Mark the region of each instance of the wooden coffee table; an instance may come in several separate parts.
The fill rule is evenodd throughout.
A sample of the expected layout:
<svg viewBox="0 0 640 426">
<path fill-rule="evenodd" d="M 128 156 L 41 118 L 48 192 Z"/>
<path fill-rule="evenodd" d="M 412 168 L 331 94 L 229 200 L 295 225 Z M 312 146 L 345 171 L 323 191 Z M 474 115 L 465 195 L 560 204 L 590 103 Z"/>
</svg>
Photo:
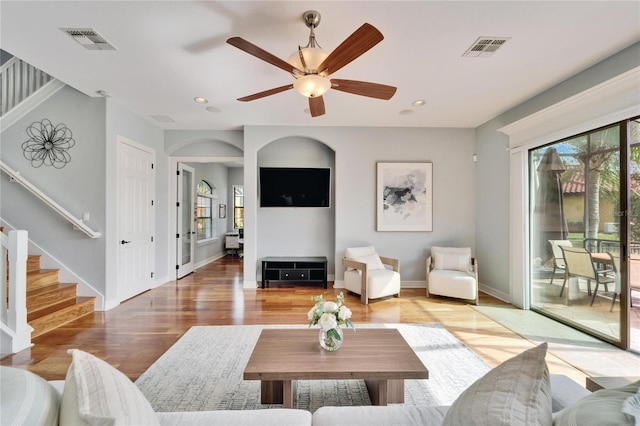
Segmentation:
<svg viewBox="0 0 640 426">
<path fill-rule="evenodd" d="M 349 329 L 344 329 L 344 342 L 341 348 L 334 352 L 328 352 L 321 348 L 318 340 L 319 329 L 263 329 L 260 335 L 245 369 L 243 379 L 248 380 L 261 380 L 261 404 L 282 404 L 286 408 L 293 408 L 296 380 L 322 380 L 363 379 L 367 386 L 371 401 L 375 405 L 384 405 L 404 402 L 404 379 L 428 379 L 429 375 L 428 370 L 396 329 L 373 328 L 359 329 L 355 332 Z"/>
</svg>

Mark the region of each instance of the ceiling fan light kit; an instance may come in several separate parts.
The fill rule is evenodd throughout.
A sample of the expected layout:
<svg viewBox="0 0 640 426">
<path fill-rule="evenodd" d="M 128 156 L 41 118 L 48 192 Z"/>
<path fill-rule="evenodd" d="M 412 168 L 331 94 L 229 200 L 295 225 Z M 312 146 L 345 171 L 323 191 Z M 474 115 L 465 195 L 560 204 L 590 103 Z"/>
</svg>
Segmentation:
<svg viewBox="0 0 640 426">
<path fill-rule="evenodd" d="M 322 96 L 325 93 L 331 88 L 331 81 L 327 78 L 318 75 L 308 74 L 297 79 L 293 84 L 295 90 L 302 95 L 310 98 Z"/>
<path fill-rule="evenodd" d="M 304 48 L 300 47 L 285 61 L 277 57 L 255 45 L 239 37 L 228 38 L 227 43 L 241 50 L 290 73 L 295 79 L 293 84 L 287 85 L 246 96 L 238 99 L 243 102 L 255 100 L 294 88 L 298 92 L 309 99 L 309 108 L 312 118 L 325 114 L 324 100 L 322 96 L 331 88 L 344 92 L 374 98 L 388 100 L 396 93 L 396 87 L 374 83 L 352 80 L 343 80 L 329 79 L 330 75 L 359 57 L 385 38 L 376 28 L 366 22 L 330 53 L 320 47 L 316 42 L 314 30 L 319 24 L 321 16 L 318 11 L 308 11 L 303 14 L 303 19 L 310 32 L 308 44 Z"/>
</svg>

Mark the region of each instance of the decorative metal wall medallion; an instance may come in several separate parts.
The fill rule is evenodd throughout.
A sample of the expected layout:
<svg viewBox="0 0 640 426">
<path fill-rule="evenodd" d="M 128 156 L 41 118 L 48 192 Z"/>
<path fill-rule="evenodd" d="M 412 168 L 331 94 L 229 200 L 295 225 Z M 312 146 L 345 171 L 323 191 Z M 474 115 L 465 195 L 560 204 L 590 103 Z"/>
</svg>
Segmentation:
<svg viewBox="0 0 640 426">
<path fill-rule="evenodd" d="M 75 145 L 71 130 L 67 128 L 65 124 L 59 124 L 54 126 L 49 119 L 44 119 L 40 122 L 34 122 L 25 130 L 30 138 L 22 144 L 23 154 L 26 159 L 30 161 L 33 167 L 39 167 L 43 165 L 52 166 L 58 169 L 62 168 L 71 161 L 71 156 L 67 151 Z"/>
</svg>

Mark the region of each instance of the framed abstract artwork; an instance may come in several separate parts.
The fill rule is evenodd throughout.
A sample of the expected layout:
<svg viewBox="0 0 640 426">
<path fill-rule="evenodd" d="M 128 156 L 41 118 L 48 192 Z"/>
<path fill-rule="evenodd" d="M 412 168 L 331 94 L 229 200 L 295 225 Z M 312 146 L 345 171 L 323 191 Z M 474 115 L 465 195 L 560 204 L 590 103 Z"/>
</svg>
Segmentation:
<svg viewBox="0 0 640 426">
<path fill-rule="evenodd" d="M 433 163 L 388 163 L 378 162 L 377 167 L 377 231 L 432 231 L 433 213 Z"/>
<path fill-rule="evenodd" d="M 219 209 L 218 216 L 221 220 L 222 219 L 226 218 L 226 204 L 219 204 Z"/>
</svg>

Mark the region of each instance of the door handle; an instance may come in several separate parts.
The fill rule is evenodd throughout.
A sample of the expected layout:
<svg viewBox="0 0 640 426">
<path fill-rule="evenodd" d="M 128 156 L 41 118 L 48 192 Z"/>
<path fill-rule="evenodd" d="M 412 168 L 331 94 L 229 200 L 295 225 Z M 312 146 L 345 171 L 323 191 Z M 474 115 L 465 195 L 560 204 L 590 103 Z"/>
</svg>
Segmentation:
<svg viewBox="0 0 640 426">
<path fill-rule="evenodd" d="M 130 243 L 131 241 L 120 240 L 122 241 L 120 242 L 122 245 Z"/>
</svg>

